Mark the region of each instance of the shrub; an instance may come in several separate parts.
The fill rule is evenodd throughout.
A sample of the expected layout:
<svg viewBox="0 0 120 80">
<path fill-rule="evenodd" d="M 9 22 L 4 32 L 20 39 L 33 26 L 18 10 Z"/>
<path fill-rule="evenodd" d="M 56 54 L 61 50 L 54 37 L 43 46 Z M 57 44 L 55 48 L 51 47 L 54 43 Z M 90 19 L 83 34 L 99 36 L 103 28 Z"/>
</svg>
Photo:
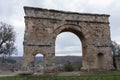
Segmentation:
<svg viewBox="0 0 120 80">
<path fill-rule="evenodd" d="M 74 70 L 74 69 L 70 61 L 66 61 L 68 62 L 64 65 L 64 70 L 70 72 Z"/>
</svg>

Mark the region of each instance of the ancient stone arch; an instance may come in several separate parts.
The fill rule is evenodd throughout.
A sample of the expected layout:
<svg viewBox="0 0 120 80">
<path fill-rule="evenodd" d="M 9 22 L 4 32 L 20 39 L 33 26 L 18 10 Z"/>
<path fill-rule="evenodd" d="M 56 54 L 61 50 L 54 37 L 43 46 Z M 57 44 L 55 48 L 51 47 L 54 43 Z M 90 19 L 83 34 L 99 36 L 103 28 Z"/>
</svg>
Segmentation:
<svg viewBox="0 0 120 80">
<path fill-rule="evenodd" d="M 80 39 L 82 43 L 83 58 L 82 63 L 82 70 L 86 70 L 84 71 L 91 70 L 100 70 L 104 69 L 105 70 L 109 70 L 113 68 L 112 62 L 111 45 L 110 31 L 109 22 L 109 15 L 103 14 L 91 14 L 85 13 L 67 12 L 63 11 L 51 10 L 39 8 L 28 7 L 24 7 L 25 13 L 25 25 L 24 44 L 23 66 L 23 70 L 30 71 L 28 70 L 32 71 L 32 70 L 29 65 L 31 65 L 34 60 L 33 58 L 35 53 L 43 53 L 44 57 L 44 73 L 49 73 L 47 74 L 54 73 L 55 71 L 55 66 L 54 62 L 55 52 L 55 42 L 57 35 L 63 32 L 67 31 L 72 32 L 77 35 Z M 100 63 L 103 66 L 99 66 L 99 60 L 97 59 L 101 59 L 104 58 L 104 62 L 102 59 Z M 100 54 L 101 52 L 102 54 L 102 55 Z"/>
</svg>

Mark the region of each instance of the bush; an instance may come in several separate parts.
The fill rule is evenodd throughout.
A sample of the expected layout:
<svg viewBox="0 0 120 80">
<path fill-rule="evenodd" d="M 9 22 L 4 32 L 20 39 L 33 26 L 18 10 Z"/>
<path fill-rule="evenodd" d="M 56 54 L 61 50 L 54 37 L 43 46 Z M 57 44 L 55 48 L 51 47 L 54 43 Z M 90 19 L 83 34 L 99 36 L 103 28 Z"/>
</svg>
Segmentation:
<svg viewBox="0 0 120 80">
<path fill-rule="evenodd" d="M 66 61 L 68 62 L 64 65 L 64 70 L 70 72 L 74 70 L 74 69 L 70 61 Z"/>
</svg>

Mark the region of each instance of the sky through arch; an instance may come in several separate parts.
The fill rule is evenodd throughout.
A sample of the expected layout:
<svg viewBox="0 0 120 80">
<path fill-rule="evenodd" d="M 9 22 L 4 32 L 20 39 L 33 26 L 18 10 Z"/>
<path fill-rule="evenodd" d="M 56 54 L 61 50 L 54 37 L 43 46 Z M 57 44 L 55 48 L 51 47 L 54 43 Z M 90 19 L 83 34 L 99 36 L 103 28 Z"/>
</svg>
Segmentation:
<svg viewBox="0 0 120 80">
<path fill-rule="evenodd" d="M 58 56 L 82 56 L 82 48 L 80 47 L 82 47 L 80 39 L 79 40 L 78 36 L 71 32 L 64 32 L 60 33 L 57 37 L 56 40 L 55 44 L 56 43 L 55 51 L 55 55 Z"/>
</svg>

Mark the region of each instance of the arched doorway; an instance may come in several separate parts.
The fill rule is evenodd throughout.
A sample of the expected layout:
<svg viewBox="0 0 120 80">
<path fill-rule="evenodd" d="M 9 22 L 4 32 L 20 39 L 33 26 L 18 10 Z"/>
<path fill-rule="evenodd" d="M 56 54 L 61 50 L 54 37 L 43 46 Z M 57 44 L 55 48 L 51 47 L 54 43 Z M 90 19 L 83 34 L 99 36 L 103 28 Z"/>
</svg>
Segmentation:
<svg viewBox="0 0 120 80">
<path fill-rule="evenodd" d="M 55 63 L 58 71 L 64 71 L 62 72 L 67 71 L 76 71 L 80 70 L 80 69 L 82 65 L 82 47 L 81 42 L 78 36 L 71 32 L 63 32 L 61 33 L 57 36 L 55 46 L 56 44 L 55 49 Z"/>
<path fill-rule="evenodd" d="M 39 53 L 38 52 L 35 56 L 34 54 L 34 72 L 36 73 L 43 74 L 44 72 L 44 55 Z"/>
<path fill-rule="evenodd" d="M 97 55 L 98 67 L 99 71 L 100 70 L 104 69 L 104 66 L 105 58 L 103 53 L 98 53 Z"/>
</svg>

